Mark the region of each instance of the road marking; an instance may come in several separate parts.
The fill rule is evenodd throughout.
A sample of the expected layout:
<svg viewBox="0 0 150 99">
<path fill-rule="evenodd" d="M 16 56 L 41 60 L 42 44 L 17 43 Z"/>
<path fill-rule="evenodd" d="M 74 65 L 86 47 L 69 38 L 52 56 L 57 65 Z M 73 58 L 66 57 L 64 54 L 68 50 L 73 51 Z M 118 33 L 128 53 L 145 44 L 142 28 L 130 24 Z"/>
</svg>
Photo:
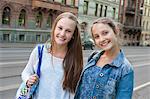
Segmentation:
<svg viewBox="0 0 150 99">
<path fill-rule="evenodd" d="M 27 61 L 20 61 L 16 62 L 8 62 L 0 63 L 0 67 L 2 65 L 6 65 L 13 64 L 11 65 L 15 64 L 22 63 L 27 63 Z"/>
<path fill-rule="evenodd" d="M 126 55 L 128 59 L 129 58 L 133 57 L 131 58 L 136 57 L 143 57 L 141 56 L 145 57 L 149 57 L 150 55 L 150 54 L 145 54 L 147 55 L 143 54 L 141 55 Z"/>
<path fill-rule="evenodd" d="M 150 63 L 144 63 L 135 65 L 133 63 L 133 67 L 142 67 L 146 65 L 146 66 L 150 66 Z"/>
<path fill-rule="evenodd" d="M 142 89 L 148 86 L 150 86 L 150 82 L 146 82 L 148 83 L 145 83 L 141 85 L 134 88 L 134 91 L 137 91 Z"/>
<path fill-rule="evenodd" d="M 17 89 L 18 88 L 20 84 L 13 84 L 15 85 L 10 85 L 2 87 L 0 87 L 0 92 L 12 89 Z"/>
<path fill-rule="evenodd" d="M 16 54 L 14 55 L 7 55 L 3 56 L 5 55 L 1 56 L 0 57 L 1 58 L 11 58 L 11 59 L 15 57 L 16 58 L 20 58 L 18 57 L 24 58 L 25 57 L 29 57 L 31 55 L 24 55 L 20 54 Z"/>
</svg>

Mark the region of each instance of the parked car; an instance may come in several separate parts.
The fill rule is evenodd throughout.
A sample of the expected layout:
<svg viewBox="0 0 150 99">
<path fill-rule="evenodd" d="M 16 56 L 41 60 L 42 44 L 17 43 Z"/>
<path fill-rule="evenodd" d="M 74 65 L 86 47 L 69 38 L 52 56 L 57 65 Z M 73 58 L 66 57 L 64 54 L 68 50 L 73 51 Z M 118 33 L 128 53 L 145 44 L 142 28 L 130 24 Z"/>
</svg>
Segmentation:
<svg viewBox="0 0 150 99">
<path fill-rule="evenodd" d="M 94 41 L 90 38 L 85 40 L 84 40 L 82 44 L 84 50 L 88 50 L 89 49 L 93 50 L 95 45 L 94 46 Z"/>
</svg>

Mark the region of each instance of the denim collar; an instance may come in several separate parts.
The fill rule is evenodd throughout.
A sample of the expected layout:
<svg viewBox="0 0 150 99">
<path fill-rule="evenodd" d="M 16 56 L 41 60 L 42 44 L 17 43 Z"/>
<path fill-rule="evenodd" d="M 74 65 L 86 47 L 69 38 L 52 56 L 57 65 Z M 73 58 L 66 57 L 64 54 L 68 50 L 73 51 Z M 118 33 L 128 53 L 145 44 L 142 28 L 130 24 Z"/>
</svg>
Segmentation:
<svg viewBox="0 0 150 99">
<path fill-rule="evenodd" d="M 108 64 L 110 66 L 119 67 L 123 64 L 124 56 L 125 58 L 123 50 L 120 50 L 120 52 L 117 56 L 113 61 L 112 63 Z M 95 66 L 98 60 L 104 52 L 105 51 L 101 51 L 99 52 L 93 56 L 93 58 L 89 61 L 84 69 L 89 68 L 87 67 Z"/>
<path fill-rule="evenodd" d="M 120 50 L 120 52 L 110 65 L 113 66 L 120 67 L 123 63 L 125 61 L 123 61 L 125 57 L 125 55 L 123 51 L 124 50 Z"/>
</svg>

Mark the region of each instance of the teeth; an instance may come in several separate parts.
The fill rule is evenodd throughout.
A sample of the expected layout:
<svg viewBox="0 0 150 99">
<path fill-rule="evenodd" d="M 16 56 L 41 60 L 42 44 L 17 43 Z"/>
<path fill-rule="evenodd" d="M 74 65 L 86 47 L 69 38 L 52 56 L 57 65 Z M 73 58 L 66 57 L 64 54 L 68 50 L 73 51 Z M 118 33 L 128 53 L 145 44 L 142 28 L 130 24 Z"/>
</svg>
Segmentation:
<svg viewBox="0 0 150 99">
<path fill-rule="evenodd" d="M 101 44 L 101 46 L 105 46 L 107 44 Z"/>
<path fill-rule="evenodd" d="M 108 44 L 108 42 L 105 42 L 100 44 L 102 46 L 104 46 Z"/>
<path fill-rule="evenodd" d="M 66 39 L 57 35 L 56 37 L 60 40 L 64 40 Z"/>
</svg>

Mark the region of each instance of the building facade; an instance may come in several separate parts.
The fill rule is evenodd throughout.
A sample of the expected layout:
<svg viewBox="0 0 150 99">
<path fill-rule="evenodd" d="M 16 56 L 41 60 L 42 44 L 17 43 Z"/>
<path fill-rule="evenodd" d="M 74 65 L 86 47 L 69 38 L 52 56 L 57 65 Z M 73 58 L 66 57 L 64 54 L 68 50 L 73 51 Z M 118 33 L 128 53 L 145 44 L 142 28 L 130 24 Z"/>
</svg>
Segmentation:
<svg viewBox="0 0 150 99">
<path fill-rule="evenodd" d="M 108 17 L 112 18 L 117 21 L 118 21 L 118 14 L 119 4 L 120 0 L 79 0 L 78 16 L 80 24 L 81 24 L 81 32 L 82 30 L 81 35 L 82 41 L 89 37 L 90 35 L 91 37 L 91 33 L 90 32 L 92 31 L 90 31 L 93 20 L 94 20 L 100 17 Z"/>
<path fill-rule="evenodd" d="M 150 0 L 144 0 L 143 9 L 142 23 L 142 32 L 140 45 L 146 46 L 150 46 Z"/>
<path fill-rule="evenodd" d="M 45 42 L 50 36 L 50 35 L 52 24 L 54 20 L 60 13 L 64 12 L 69 11 L 77 15 L 78 11 L 78 0 L 1 0 L 0 13 L 0 42 L 28 42 L 32 43 Z"/>
<path fill-rule="evenodd" d="M 141 22 L 143 10 L 142 7 L 143 9 L 143 0 L 120 0 L 119 9 L 120 9 L 119 12 L 119 21 L 122 25 L 123 23 L 123 32 L 122 39 L 124 40 L 124 44 L 122 45 L 133 45 L 137 46 L 140 45 L 141 29 L 142 31 L 141 26 Z"/>
</svg>

